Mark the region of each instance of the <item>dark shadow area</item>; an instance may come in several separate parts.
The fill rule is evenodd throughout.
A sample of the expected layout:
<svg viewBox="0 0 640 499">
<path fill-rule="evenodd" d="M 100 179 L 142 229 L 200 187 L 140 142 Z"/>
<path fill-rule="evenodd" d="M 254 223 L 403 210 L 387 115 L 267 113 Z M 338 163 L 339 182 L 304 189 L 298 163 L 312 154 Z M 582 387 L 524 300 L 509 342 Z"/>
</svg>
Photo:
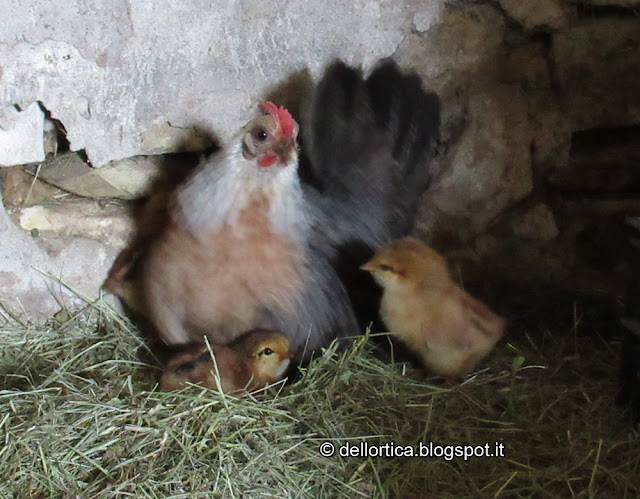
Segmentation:
<svg viewBox="0 0 640 499">
<path fill-rule="evenodd" d="M 569 164 L 567 168 L 553 174 L 548 179 L 548 187 L 553 190 L 573 200 L 587 201 L 591 199 L 605 201 L 613 192 L 619 196 L 623 194 L 637 195 L 640 191 L 640 126 L 592 129 L 573 133 L 572 138 Z M 640 200 L 636 206 L 640 212 Z"/>
<path fill-rule="evenodd" d="M 619 374 L 621 381 L 618 402 L 624 405 L 630 420 L 637 422 L 640 414 L 640 339 L 624 324 L 624 320 L 640 318 L 640 260 L 637 248 L 630 241 L 637 239 L 637 232 L 624 221 L 627 217 L 640 216 L 640 126 L 592 129 L 573 133 L 569 163 L 561 169 L 545 173 L 530 204 L 544 202 L 551 208 L 559 235 L 546 241 L 514 237 L 513 219 L 503 218 L 494 223 L 490 231 L 499 248 L 484 255 L 480 261 L 460 263 L 463 284 L 473 295 L 479 297 L 509 320 L 505 339 L 514 341 L 525 332 L 542 352 L 549 352 L 548 367 L 558 373 L 570 358 L 580 358 L 585 374 L 596 380 L 613 379 Z M 605 344 L 611 347 L 610 365 L 596 364 L 590 360 L 589 352 Z M 526 211 L 526 201 L 513 209 Z"/>
<path fill-rule="evenodd" d="M 70 151 L 70 144 L 67 138 L 67 132 L 62 122 L 54 118 L 53 117 L 48 109 L 44 106 L 42 102 L 38 102 L 45 115 L 45 118 L 53 124 L 54 129 L 48 129 L 45 124 L 45 144 L 51 144 L 55 143 L 55 147 L 54 155 L 66 153 Z M 85 161 L 86 159 L 86 153 L 83 153 Z M 52 152 L 44 151 L 50 154 Z"/>
<path fill-rule="evenodd" d="M 640 18 L 640 12 L 637 6 L 629 5 L 607 5 L 605 4 L 599 5 L 592 2 L 576 1 L 574 3 L 578 17 L 585 19 L 619 18 Z"/>
</svg>

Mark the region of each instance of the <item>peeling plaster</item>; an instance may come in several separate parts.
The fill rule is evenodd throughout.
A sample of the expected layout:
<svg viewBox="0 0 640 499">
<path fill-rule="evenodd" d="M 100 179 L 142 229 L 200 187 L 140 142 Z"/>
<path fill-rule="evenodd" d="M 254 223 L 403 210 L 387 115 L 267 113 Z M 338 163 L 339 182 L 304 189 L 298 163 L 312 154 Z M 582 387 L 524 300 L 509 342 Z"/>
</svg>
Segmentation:
<svg viewBox="0 0 640 499">
<path fill-rule="evenodd" d="M 338 56 L 367 70 L 380 58 L 393 54 L 413 23 L 413 14 L 421 3 L 416 0 L 358 0 L 348 3 L 335 0 L 319 3 L 291 0 L 282 7 L 260 1 L 221 3 L 213 8 L 211 3 L 198 0 L 143 2 L 109 1 L 90 7 L 82 0 L 35 0 L 26 4 L 17 0 L 8 0 L 13 22 L 0 35 L 0 60 L 7 62 L 0 77 L 0 106 L 16 103 L 23 105 L 40 100 L 54 117 L 64 123 L 71 150 L 85 150 L 93 166 L 144 153 L 141 140 L 155 124 L 167 122 L 179 127 L 201 126 L 227 138 L 253 114 L 256 104 L 266 91 L 287 79 L 292 74 L 307 68 L 316 79 L 329 61 Z"/>
</svg>

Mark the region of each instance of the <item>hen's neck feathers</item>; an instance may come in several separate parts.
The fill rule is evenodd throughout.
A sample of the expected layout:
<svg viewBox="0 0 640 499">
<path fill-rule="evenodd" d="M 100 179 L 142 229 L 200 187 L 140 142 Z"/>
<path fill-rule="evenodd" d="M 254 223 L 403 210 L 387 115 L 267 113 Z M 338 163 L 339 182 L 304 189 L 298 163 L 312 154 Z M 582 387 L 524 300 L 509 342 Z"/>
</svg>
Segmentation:
<svg viewBox="0 0 640 499">
<path fill-rule="evenodd" d="M 263 168 L 257 166 L 255 160 L 246 160 L 242 153 L 242 135 L 236 135 L 229 145 L 201 165 L 178 193 L 172 215 L 175 220 L 184 225 L 195 236 L 219 229 L 226 225 L 233 227 L 242 211 L 253 201 L 265 199 L 268 205 L 268 219 L 274 232 L 302 238 L 309 224 L 297 171 L 297 160 L 283 167 L 279 165 Z"/>
</svg>

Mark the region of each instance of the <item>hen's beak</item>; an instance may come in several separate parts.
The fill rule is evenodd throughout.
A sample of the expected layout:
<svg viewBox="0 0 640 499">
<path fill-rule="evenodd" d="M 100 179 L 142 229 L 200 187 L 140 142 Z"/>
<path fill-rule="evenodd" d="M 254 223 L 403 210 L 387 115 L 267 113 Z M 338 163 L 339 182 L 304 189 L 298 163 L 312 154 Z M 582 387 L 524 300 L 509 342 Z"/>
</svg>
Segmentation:
<svg viewBox="0 0 640 499">
<path fill-rule="evenodd" d="M 273 150 L 277 155 L 282 165 L 286 166 L 289 161 L 294 161 L 297 157 L 297 150 L 295 140 L 285 140 Z"/>
<path fill-rule="evenodd" d="M 295 140 L 286 140 L 278 144 L 275 145 L 266 151 L 258 160 L 259 165 L 263 167 L 270 167 L 278 163 L 283 166 L 287 166 L 290 161 L 294 161 L 297 157 L 297 150 Z"/>
</svg>

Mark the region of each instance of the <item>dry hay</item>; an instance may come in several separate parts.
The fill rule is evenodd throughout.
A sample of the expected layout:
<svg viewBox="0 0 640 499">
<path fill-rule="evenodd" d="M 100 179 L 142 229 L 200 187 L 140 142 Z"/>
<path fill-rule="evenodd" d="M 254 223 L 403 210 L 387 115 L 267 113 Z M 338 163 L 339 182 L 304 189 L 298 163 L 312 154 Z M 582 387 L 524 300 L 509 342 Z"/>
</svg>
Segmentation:
<svg viewBox="0 0 640 499">
<path fill-rule="evenodd" d="M 194 388 L 178 393 L 162 393 L 154 386 L 158 373 L 142 341 L 131 323 L 100 302 L 45 327 L 26 327 L 8 319 L 0 335 L 0 497 L 398 497 L 637 497 L 640 493 L 640 456 L 638 439 L 615 404 L 618 341 L 589 333 L 583 337 L 577 319 L 571 331 L 530 331 L 513 324 L 509 334 L 481 369 L 458 386 L 446 388 L 401 364 L 379 361 L 367 336 L 356 339 L 352 348 L 338 354 L 333 347 L 303 370 L 297 382 L 242 400 Z M 319 445 L 327 440 L 337 447 L 349 443 L 416 445 L 420 442 L 444 445 L 476 445 L 504 443 L 504 458 L 368 458 L 319 455 Z"/>
</svg>

